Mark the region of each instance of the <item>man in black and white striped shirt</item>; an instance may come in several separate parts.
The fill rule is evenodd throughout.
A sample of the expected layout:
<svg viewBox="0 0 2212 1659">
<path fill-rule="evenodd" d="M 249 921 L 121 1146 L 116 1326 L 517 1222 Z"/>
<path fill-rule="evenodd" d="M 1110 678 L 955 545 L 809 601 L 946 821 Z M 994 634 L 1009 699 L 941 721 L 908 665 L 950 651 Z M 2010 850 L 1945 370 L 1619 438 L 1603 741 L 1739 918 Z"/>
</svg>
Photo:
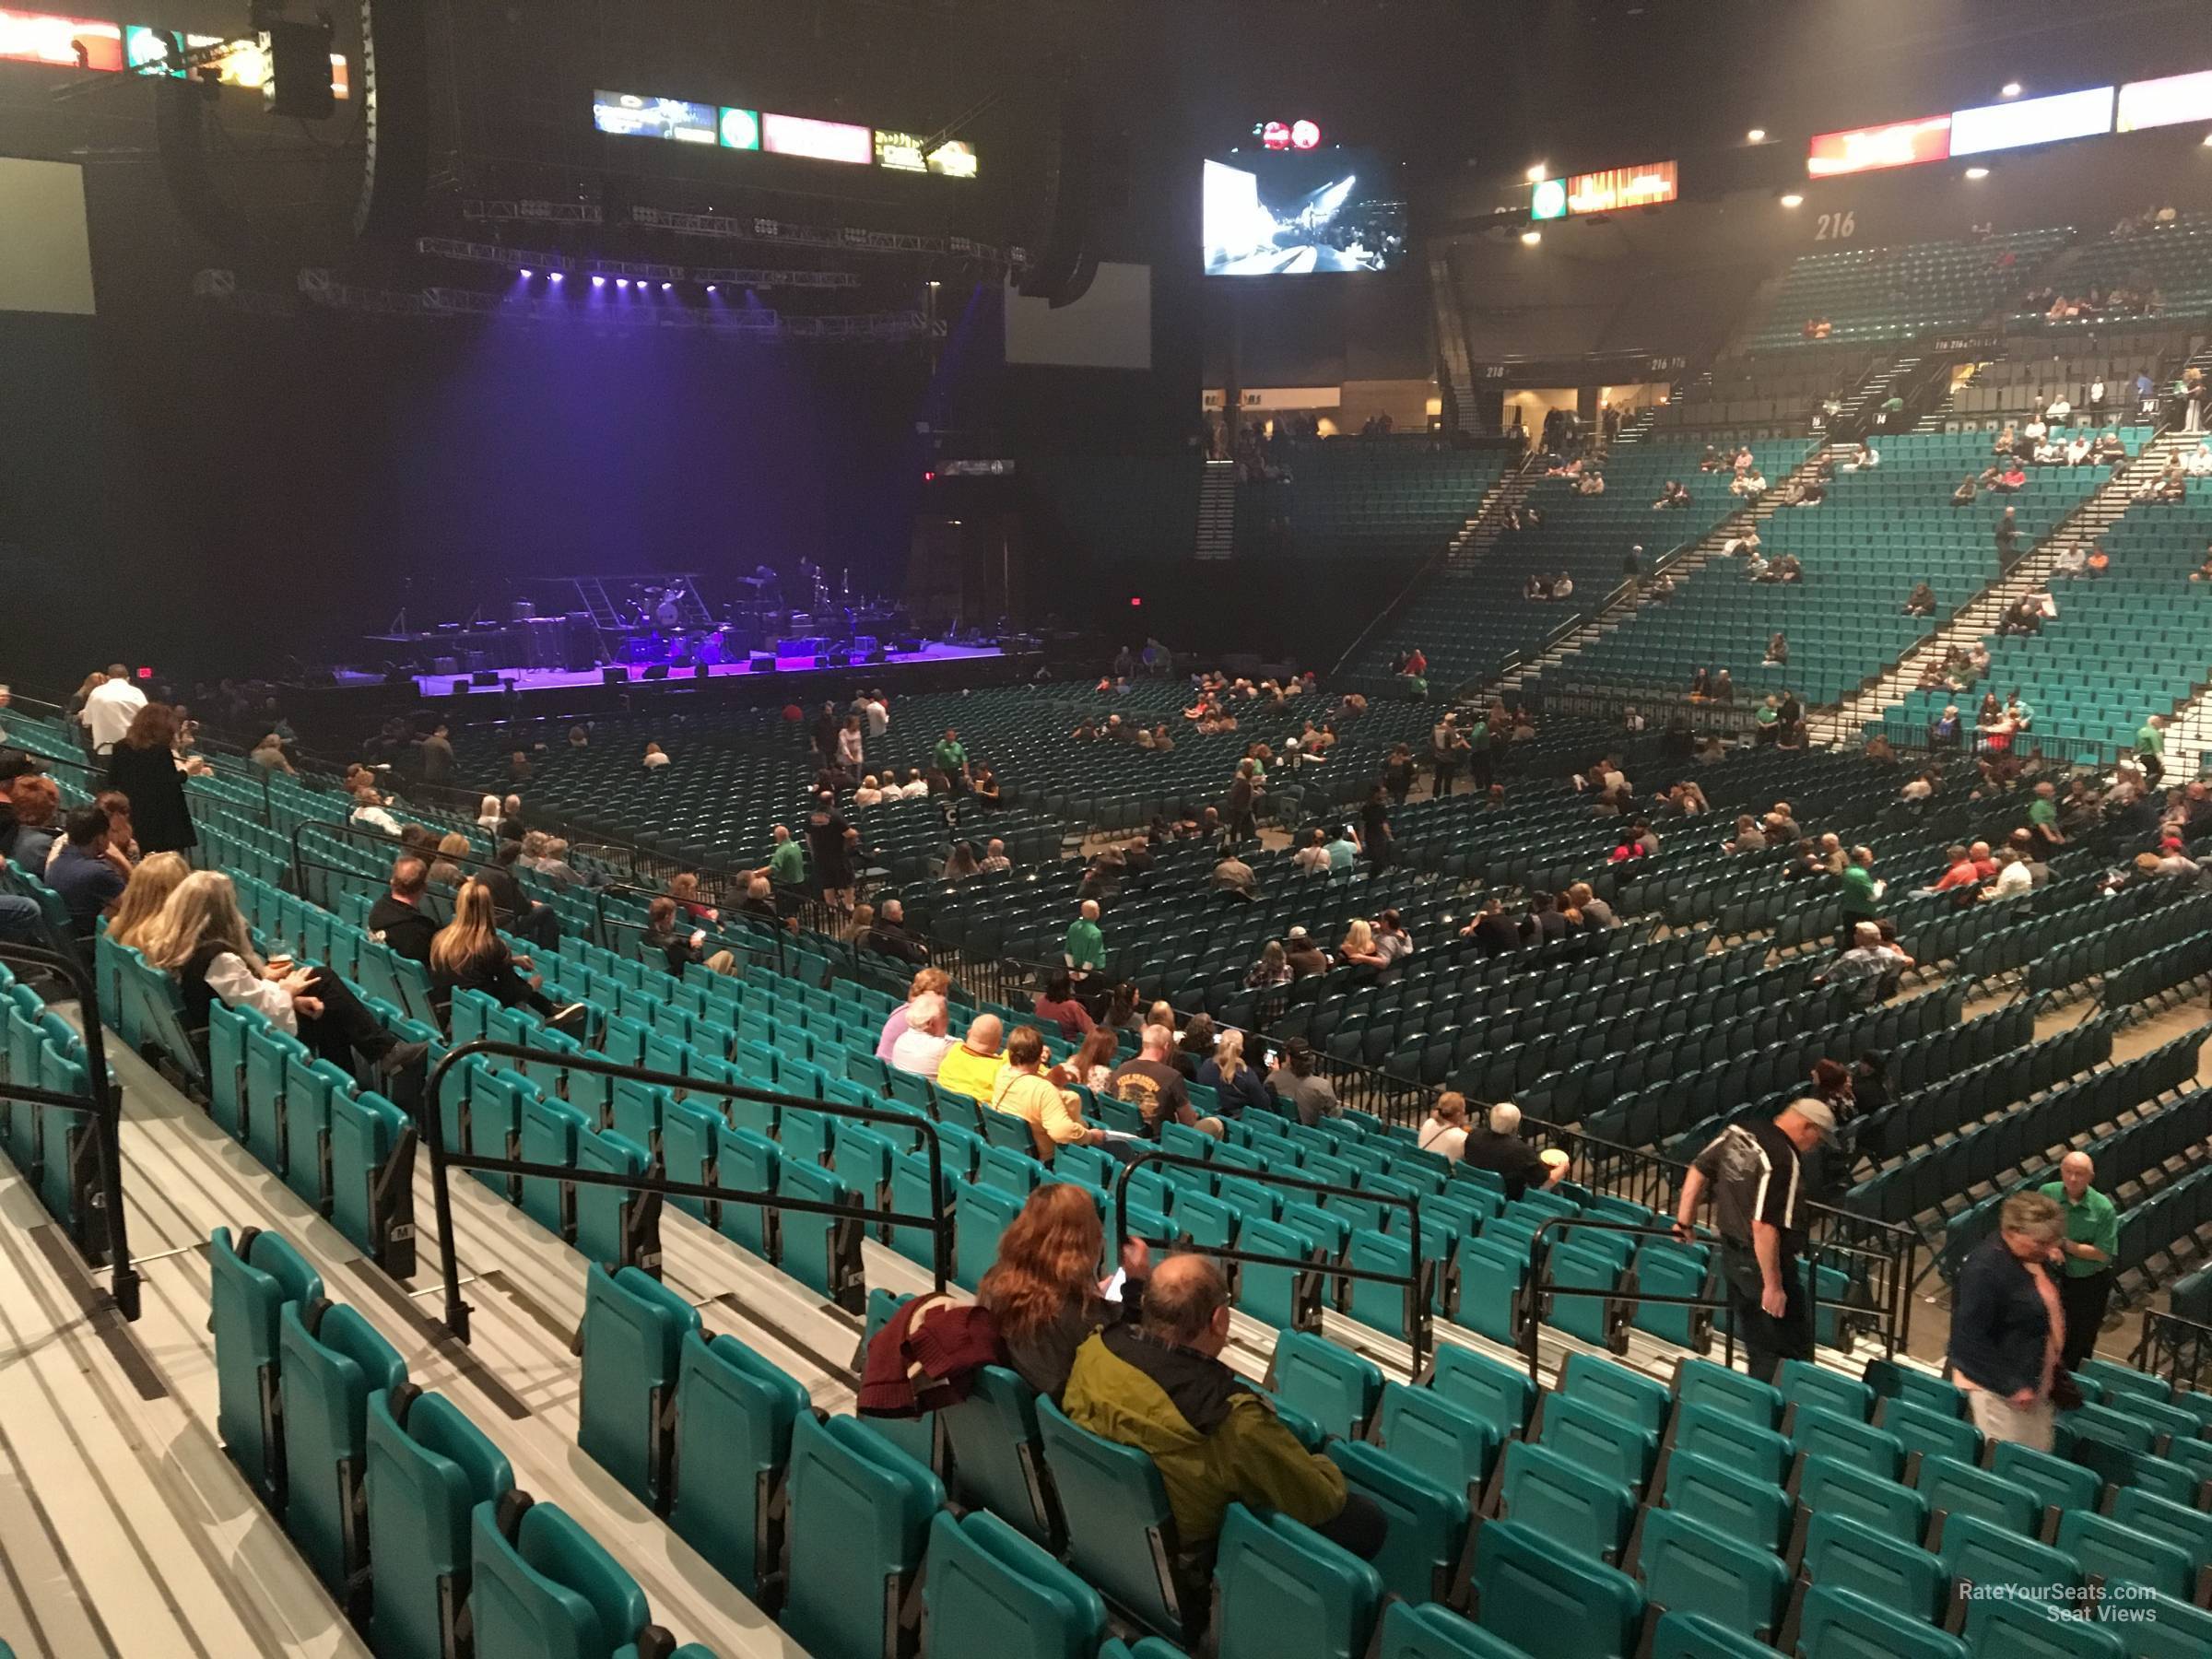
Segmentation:
<svg viewBox="0 0 2212 1659">
<path fill-rule="evenodd" d="M 1688 1241 L 1696 1209 L 1711 1188 L 1734 1327 L 1744 1345 L 1751 1376 L 1771 1383 L 1783 1359 L 1813 1358 L 1814 1335 L 1800 1260 L 1806 1242 L 1803 1206 L 1808 1200 L 1802 1158 L 1835 1129 L 1834 1114 L 1825 1101 L 1806 1097 L 1794 1101 L 1771 1121 L 1755 1119 L 1729 1126 L 1696 1157 L 1686 1178 L 1677 1213 L 1677 1234 Z"/>
</svg>

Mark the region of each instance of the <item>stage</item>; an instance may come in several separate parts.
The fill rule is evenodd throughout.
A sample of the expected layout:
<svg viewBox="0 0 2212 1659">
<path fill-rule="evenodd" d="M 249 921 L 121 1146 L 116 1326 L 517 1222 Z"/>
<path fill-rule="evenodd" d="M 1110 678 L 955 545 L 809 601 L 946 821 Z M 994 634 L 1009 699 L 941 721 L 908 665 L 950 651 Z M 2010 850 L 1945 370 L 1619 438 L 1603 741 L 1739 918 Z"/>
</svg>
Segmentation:
<svg viewBox="0 0 2212 1659">
<path fill-rule="evenodd" d="M 697 672 L 661 665 L 612 665 L 583 669 L 513 667 L 480 671 L 497 676 L 492 684 L 478 684 L 467 674 L 428 674 L 413 676 L 416 688 L 424 697 L 440 697 L 464 692 L 500 696 L 510 688 L 524 693 L 627 684 L 683 685 L 701 680 L 759 677 L 770 670 L 740 662 L 702 665 Z M 774 673 L 796 675 L 824 669 L 862 679 L 884 668 L 998 659 L 1006 653 L 999 645 L 969 645 L 930 641 L 915 652 L 888 652 L 881 662 L 850 664 L 812 654 L 776 658 Z M 340 669 L 337 682 L 343 686 L 382 685 L 384 677 Z"/>
</svg>

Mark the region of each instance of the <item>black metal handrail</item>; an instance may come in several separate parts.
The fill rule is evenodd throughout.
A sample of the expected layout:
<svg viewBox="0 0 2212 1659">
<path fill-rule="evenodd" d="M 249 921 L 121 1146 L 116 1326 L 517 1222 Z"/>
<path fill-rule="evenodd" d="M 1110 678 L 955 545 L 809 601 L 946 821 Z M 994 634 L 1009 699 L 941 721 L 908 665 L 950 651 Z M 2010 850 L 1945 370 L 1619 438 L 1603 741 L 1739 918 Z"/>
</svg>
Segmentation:
<svg viewBox="0 0 2212 1659">
<path fill-rule="evenodd" d="M 2212 1326 L 2166 1311 L 2146 1310 L 2143 1314 L 2140 1336 L 2128 1363 L 2150 1375 L 2162 1377 L 2176 1387 L 2194 1387 L 2212 1364 Z"/>
<path fill-rule="evenodd" d="M 458 1340 L 469 1342 L 469 1305 L 461 1298 L 458 1257 L 453 1229 L 450 1174 L 454 1169 L 586 1185 L 612 1186 L 652 1197 L 655 1204 L 668 1196 L 759 1206 L 764 1210 L 823 1216 L 886 1226 L 927 1228 L 931 1233 L 935 1289 L 946 1291 L 951 1257 L 951 1226 L 942 1202 L 944 1184 L 941 1140 L 935 1121 L 913 1114 L 863 1107 L 632 1065 L 592 1055 L 478 1039 L 454 1047 L 440 1057 L 425 1087 L 419 1134 L 429 1150 L 444 1298 L 444 1325 Z M 925 1135 L 934 1211 L 927 1216 L 700 1183 L 451 1151 L 443 1144 L 441 1090 L 455 1063 L 476 1056 L 513 1059 L 653 1086 L 818 1112 L 823 1115 L 888 1124 Z"/>
<path fill-rule="evenodd" d="M 1563 1286 L 1545 1281 L 1544 1271 L 1549 1261 L 1545 1234 L 1553 1228 L 1574 1228 L 1680 1240 L 1680 1231 L 1674 1223 L 1634 1223 L 1589 1218 L 1577 1216 L 1550 1216 L 1539 1223 L 1530 1241 L 1530 1264 L 1522 1341 L 1532 1381 L 1539 1386 L 1541 1312 L 1546 1296 L 1579 1296 L 1713 1310 L 1728 1307 L 1726 1298 L 1644 1293 L 1639 1287 L 1625 1294 L 1617 1287 L 1606 1288 Z M 1724 1363 L 1733 1364 L 1735 1335 L 1732 1323 L 1725 1335 Z M 1812 1317 L 1814 1276 L 1807 1276 L 1808 1320 Z"/>
<path fill-rule="evenodd" d="M 50 949 L 0 943 L 0 960 L 56 973 L 70 983 L 77 997 L 86 1053 L 87 1094 L 80 1098 L 11 1080 L 0 1083 L 0 1098 L 79 1113 L 92 1118 L 90 1145 L 101 1225 L 100 1246 L 88 1246 L 89 1230 L 80 1222 L 75 1241 L 89 1267 L 97 1268 L 103 1254 L 111 1270 L 111 1297 L 127 1323 L 140 1316 L 140 1280 L 130 1255 L 121 1182 L 120 1101 L 111 1081 L 106 1061 L 103 1029 L 95 980 L 80 961 Z"/>
<path fill-rule="evenodd" d="M 1925 1241 L 1912 1227 L 1882 1220 L 1838 1206 L 1807 1202 L 1800 1206 L 1807 1219 L 1808 1254 L 1816 1259 L 1827 1253 L 1867 1262 L 1881 1283 L 1876 1301 L 1888 1352 L 1909 1347 L 1913 1254 Z M 1556 1147 L 1569 1154 L 1575 1182 L 1600 1195 L 1626 1200 L 1662 1213 L 1672 1211 L 1689 1164 L 1657 1152 L 1605 1140 L 1576 1129 L 1524 1117 L 1523 1133 L 1536 1145 Z"/>
<path fill-rule="evenodd" d="M 1403 1208 L 1408 1214 L 1412 1268 L 1405 1275 L 1240 1250 L 1226 1246 L 1192 1245 L 1193 1251 L 1219 1260 L 1318 1274 L 1340 1279 L 1382 1283 L 1399 1287 L 1406 1292 L 1413 1374 L 1418 1376 L 1432 1347 L 1430 1299 L 1424 1282 L 1418 1197 L 1366 1190 L 1270 1171 L 1234 1168 L 1239 1178 L 1327 1196 L 1334 1195 Z M 1114 1182 L 1114 1232 L 1117 1240 L 1127 1239 L 1127 1187 L 1137 1169 L 1156 1163 L 1220 1173 L 1230 1167 L 1161 1149 L 1147 1149 L 1120 1168 Z"/>
</svg>

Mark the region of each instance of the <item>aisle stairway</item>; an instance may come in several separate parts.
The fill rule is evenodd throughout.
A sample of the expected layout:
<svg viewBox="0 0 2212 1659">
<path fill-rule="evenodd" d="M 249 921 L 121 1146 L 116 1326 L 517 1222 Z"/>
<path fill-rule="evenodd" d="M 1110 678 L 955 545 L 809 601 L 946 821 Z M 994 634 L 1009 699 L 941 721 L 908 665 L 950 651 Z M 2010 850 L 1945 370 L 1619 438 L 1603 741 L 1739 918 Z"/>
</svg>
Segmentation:
<svg viewBox="0 0 2212 1659">
<path fill-rule="evenodd" d="M 1640 594 L 1629 593 L 1624 586 L 1612 602 L 1539 655 L 1512 668 L 1499 683 L 1495 691 L 1512 701 L 1529 681 L 1565 668 L 1571 678 L 1571 658 L 1617 629 L 1649 600 Z M 1772 481 L 1773 486 L 1754 506 L 1722 522 L 1699 541 L 1659 568 L 1678 584 L 1719 556 L 1727 543 L 1753 525 L 1763 524 L 1779 511 L 1782 490 L 1790 483 L 1810 481 L 1828 449 L 1816 447 L 1788 474 Z M 1650 580 L 1660 572 L 1653 570 L 1644 579 L 1647 591 Z"/>
<path fill-rule="evenodd" d="M 1537 476 L 1528 459 L 1506 470 L 1484 496 L 1477 508 L 1453 537 L 1447 551 L 1446 569 L 1462 571 L 1471 566 L 1494 545 L 1504 527 L 1509 512 L 1525 500 L 1531 482 Z"/>
<path fill-rule="evenodd" d="M 1236 463 L 1227 460 L 1207 460 L 1202 473 L 1194 557 L 1199 560 L 1228 560 L 1235 555 Z"/>
<path fill-rule="evenodd" d="M 2111 477 L 2007 573 L 1855 695 L 1832 708 L 1812 712 L 1807 724 L 1814 743 L 1854 744 L 1866 727 L 1909 698 L 1930 662 L 1940 662 L 1952 647 L 1967 648 L 1995 630 L 2006 607 L 2048 582 L 2060 554 L 2074 547 L 2086 547 L 2127 510 L 2130 494 L 2161 471 L 2170 456 L 2196 439 L 2168 432 L 2147 443 L 2124 470 Z"/>
</svg>

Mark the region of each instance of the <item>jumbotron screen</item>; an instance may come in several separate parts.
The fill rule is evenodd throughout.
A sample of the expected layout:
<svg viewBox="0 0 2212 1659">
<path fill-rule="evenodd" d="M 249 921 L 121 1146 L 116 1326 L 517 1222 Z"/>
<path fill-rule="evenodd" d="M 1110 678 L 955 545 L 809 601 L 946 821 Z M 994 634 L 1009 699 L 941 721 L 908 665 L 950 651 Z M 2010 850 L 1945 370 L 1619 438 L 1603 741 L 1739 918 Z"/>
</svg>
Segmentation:
<svg viewBox="0 0 2212 1659">
<path fill-rule="evenodd" d="M 1204 270 L 1206 276 L 1244 276 L 1382 271 L 1395 268 L 1407 257 L 1407 208 L 1394 171 L 1373 151 L 1333 146 L 1300 150 L 1247 146 L 1205 161 L 1203 197 Z"/>
</svg>

